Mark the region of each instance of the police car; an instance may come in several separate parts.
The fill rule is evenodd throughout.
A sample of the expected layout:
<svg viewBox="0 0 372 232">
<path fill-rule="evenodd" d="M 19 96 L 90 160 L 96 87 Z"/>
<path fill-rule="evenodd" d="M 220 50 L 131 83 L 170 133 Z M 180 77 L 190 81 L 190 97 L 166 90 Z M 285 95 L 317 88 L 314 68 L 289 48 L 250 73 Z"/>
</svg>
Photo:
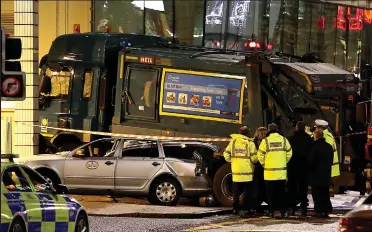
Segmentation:
<svg viewBox="0 0 372 232">
<path fill-rule="evenodd" d="M 13 159 L 18 156 L 13 155 L 1 155 L 1 223 L 0 232 L 32 232 L 36 231 L 45 232 L 59 231 L 64 232 L 89 232 L 89 226 L 87 213 L 77 200 L 66 195 L 68 191 L 67 187 L 63 185 L 59 185 L 53 186 L 50 180 L 43 177 L 32 169 L 24 165 L 15 163 Z M 4 163 L 4 159 L 10 160 Z"/>
</svg>

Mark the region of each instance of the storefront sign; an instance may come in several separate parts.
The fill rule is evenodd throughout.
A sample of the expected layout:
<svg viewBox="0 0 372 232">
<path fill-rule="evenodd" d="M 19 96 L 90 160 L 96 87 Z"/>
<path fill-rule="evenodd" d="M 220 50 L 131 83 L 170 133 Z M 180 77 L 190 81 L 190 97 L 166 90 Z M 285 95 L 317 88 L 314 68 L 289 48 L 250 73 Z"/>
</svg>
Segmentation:
<svg viewBox="0 0 372 232">
<path fill-rule="evenodd" d="M 193 118 L 207 120 L 211 120 L 238 123 L 242 123 L 242 115 L 243 95 L 245 83 L 245 77 L 239 76 L 235 76 L 212 73 L 196 72 L 183 70 L 167 69 L 163 70 L 161 93 L 160 115 L 164 115 L 188 118 Z"/>
</svg>

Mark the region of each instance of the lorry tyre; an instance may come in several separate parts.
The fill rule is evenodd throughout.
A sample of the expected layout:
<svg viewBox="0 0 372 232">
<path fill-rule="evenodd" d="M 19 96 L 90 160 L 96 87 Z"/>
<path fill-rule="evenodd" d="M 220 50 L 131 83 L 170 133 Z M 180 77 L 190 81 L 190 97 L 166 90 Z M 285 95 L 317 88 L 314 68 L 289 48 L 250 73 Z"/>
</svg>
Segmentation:
<svg viewBox="0 0 372 232">
<path fill-rule="evenodd" d="M 232 207 L 233 203 L 232 181 L 231 165 L 230 163 L 226 163 L 218 169 L 215 175 L 213 182 L 213 191 L 214 195 L 221 206 L 226 207 Z"/>
<path fill-rule="evenodd" d="M 181 195 L 181 188 L 179 184 L 174 178 L 170 177 L 163 177 L 158 179 L 153 182 L 150 188 L 148 199 L 148 200 L 151 204 L 169 206 L 173 206 L 177 205 Z"/>
</svg>

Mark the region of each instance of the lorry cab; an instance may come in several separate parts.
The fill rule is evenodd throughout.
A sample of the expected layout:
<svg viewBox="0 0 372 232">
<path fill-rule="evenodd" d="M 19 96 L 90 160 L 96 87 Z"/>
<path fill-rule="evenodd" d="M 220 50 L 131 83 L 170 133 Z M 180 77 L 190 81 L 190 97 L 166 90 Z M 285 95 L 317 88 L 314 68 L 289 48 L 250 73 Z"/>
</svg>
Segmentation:
<svg viewBox="0 0 372 232">
<path fill-rule="evenodd" d="M 138 46 L 159 46 L 169 43 L 168 39 L 162 37 L 128 34 L 84 33 L 80 34 L 69 34 L 60 36 L 56 38 L 51 47 L 48 54 L 43 57 L 39 66 L 40 70 L 40 94 L 39 98 L 40 118 L 41 126 L 81 129 L 91 131 L 108 131 L 114 109 L 114 101 L 117 67 L 117 60 L 118 52 L 125 47 Z M 63 150 L 70 150 L 85 142 L 91 141 L 90 135 L 74 135 L 62 132 L 59 133 L 42 127 L 41 132 L 40 153 L 46 153 L 45 148 Z"/>
</svg>

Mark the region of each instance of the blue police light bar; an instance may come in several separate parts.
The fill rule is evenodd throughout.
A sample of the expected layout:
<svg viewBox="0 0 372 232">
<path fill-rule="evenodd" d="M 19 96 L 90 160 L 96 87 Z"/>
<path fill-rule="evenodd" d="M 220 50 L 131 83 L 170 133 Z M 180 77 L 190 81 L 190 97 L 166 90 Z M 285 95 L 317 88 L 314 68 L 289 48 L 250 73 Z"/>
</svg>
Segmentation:
<svg viewBox="0 0 372 232">
<path fill-rule="evenodd" d="M 19 155 L 15 154 L 1 154 L 1 159 L 8 159 L 10 162 L 14 162 L 14 158 L 19 158 Z"/>
</svg>

